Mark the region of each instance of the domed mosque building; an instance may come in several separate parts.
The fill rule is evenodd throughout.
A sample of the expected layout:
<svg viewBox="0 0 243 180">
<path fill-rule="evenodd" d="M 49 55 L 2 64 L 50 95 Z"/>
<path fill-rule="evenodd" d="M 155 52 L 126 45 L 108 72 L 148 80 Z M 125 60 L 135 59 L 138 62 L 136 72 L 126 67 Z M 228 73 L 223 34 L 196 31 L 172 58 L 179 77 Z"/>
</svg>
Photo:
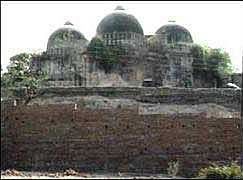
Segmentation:
<svg viewBox="0 0 243 180">
<path fill-rule="evenodd" d="M 114 11 L 103 18 L 98 25 L 96 31 L 95 38 L 99 38 L 108 49 L 116 48 L 117 52 L 118 62 L 111 68 L 111 72 L 106 72 L 98 66 L 99 62 L 95 61 L 88 53 L 89 42 L 81 32 L 75 28 L 71 22 L 66 22 L 63 27 L 59 28 L 51 34 L 48 40 L 46 52 L 40 57 L 33 60 L 32 69 L 36 71 L 44 71 L 48 76 L 48 86 L 98 86 L 106 81 L 114 81 L 115 86 L 124 86 L 123 82 L 128 86 L 153 86 L 176 87 L 203 87 L 203 84 L 193 76 L 193 57 L 191 51 L 193 44 L 193 39 L 190 32 L 184 27 L 171 22 L 166 25 L 161 26 L 153 35 L 145 35 L 142 27 L 138 20 L 121 6 L 117 6 Z M 119 79 L 119 82 L 113 79 Z"/>
<path fill-rule="evenodd" d="M 142 61 L 144 54 L 143 54 L 145 46 L 144 41 L 144 34 L 143 29 L 138 20 L 134 16 L 130 14 L 121 6 L 117 6 L 114 11 L 103 18 L 99 24 L 96 31 L 96 37 L 101 38 L 104 44 L 109 47 L 114 47 L 120 49 L 119 54 L 119 62 L 115 71 L 119 73 L 123 80 L 127 82 L 131 85 L 142 85 L 143 79 L 143 75 L 144 67 Z"/>
<path fill-rule="evenodd" d="M 191 54 L 191 48 L 193 44 L 192 36 L 188 30 L 180 25 L 174 24 L 174 22 L 170 22 L 170 24 L 165 25 L 161 27 L 156 31 L 155 35 L 152 35 L 147 38 L 147 47 L 148 51 L 147 53 L 145 75 L 145 80 L 150 80 L 149 84 L 153 86 L 183 87 L 192 87 L 193 85 L 192 66 L 193 58 Z"/>
<path fill-rule="evenodd" d="M 84 73 L 84 59 L 82 54 L 86 49 L 89 42 L 88 41 L 81 32 L 76 29 L 72 23 L 68 21 L 64 25 L 64 26 L 58 29 L 51 34 L 48 40 L 46 52 L 38 59 L 34 59 L 32 67 L 37 70 L 44 72 L 48 77 L 48 81 L 47 86 L 82 86 L 86 80 Z"/>
</svg>

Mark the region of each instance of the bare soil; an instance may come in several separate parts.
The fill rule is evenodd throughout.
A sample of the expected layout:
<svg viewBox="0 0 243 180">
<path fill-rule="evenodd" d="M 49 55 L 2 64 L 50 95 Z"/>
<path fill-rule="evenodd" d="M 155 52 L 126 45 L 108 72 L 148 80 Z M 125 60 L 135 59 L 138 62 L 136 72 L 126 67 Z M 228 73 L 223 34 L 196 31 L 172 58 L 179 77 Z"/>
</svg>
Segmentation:
<svg viewBox="0 0 243 180">
<path fill-rule="evenodd" d="M 115 173 L 117 174 L 111 173 L 97 173 L 91 174 L 87 173 L 77 172 L 71 169 L 69 169 L 63 172 L 49 173 L 51 172 L 38 172 L 22 171 L 18 171 L 13 169 L 9 169 L 4 171 L 1 170 L 1 179 L 165 179 L 172 178 L 170 179 L 180 178 L 178 177 L 168 177 L 167 175 L 159 174 L 150 174 L 120 173 Z"/>
</svg>

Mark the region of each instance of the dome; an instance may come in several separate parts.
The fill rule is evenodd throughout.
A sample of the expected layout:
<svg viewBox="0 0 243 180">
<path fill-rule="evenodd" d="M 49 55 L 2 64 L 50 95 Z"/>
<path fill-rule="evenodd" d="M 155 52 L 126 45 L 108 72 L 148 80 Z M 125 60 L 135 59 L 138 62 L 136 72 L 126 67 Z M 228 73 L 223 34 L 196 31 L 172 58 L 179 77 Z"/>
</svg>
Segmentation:
<svg viewBox="0 0 243 180">
<path fill-rule="evenodd" d="M 82 33 L 77 30 L 74 28 L 72 23 L 68 21 L 64 24 L 64 27 L 58 29 L 54 32 L 51 35 L 48 40 L 47 49 L 47 51 L 50 51 L 52 49 L 73 48 L 79 48 L 85 45 L 87 41 L 87 40 Z"/>
<path fill-rule="evenodd" d="M 97 28 L 97 34 L 102 34 L 116 32 L 132 32 L 140 34 L 144 35 L 143 34 L 143 30 L 140 24 L 136 18 L 132 15 L 125 13 L 124 8 L 120 6 L 117 6 L 114 13 L 112 13 L 108 15 L 104 18 L 102 19 Z"/>
<path fill-rule="evenodd" d="M 167 24 L 169 25 L 165 25 L 158 29 L 156 32 L 157 35 L 165 35 L 166 33 L 167 38 L 167 42 L 169 43 L 173 42 L 177 42 L 192 43 L 193 42 L 192 37 L 190 33 L 187 29 L 182 26 L 174 24 Z"/>
</svg>

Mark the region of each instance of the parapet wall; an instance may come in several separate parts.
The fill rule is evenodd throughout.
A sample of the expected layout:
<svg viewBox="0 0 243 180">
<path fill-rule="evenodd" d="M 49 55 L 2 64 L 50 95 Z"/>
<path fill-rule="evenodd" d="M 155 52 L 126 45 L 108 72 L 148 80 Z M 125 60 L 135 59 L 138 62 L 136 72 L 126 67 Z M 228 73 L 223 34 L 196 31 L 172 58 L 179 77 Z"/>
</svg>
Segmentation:
<svg viewBox="0 0 243 180">
<path fill-rule="evenodd" d="M 240 98 L 241 94 L 241 90 L 239 90 L 228 88 L 196 88 L 198 89 L 190 88 L 171 88 L 137 87 L 72 87 L 74 88 L 68 87 L 55 87 L 51 88 L 43 88 L 39 90 L 40 97 L 42 100 L 47 98 L 56 97 L 65 97 L 88 96 L 100 96 L 115 99 L 113 98 L 131 99 L 135 100 L 139 102 L 149 103 L 174 104 L 187 104 L 189 105 L 205 103 L 214 103 L 218 104 L 240 111 L 240 106 L 241 102 Z"/>
<path fill-rule="evenodd" d="M 224 163 L 233 160 L 239 160 L 240 154 L 240 91 L 231 89 L 193 89 L 139 88 L 118 88 L 108 87 L 106 88 L 49 88 L 40 90 L 42 95 L 32 100 L 26 105 L 13 106 L 11 101 L 7 106 L 2 104 L 1 133 L 1 164 L 2 168 L 9 168 L 35 170 L 59 170 L 69 168 L 85 171 L 134 172 L 147 173 L 160 173 L 165 171 L 169 161 L 178 160 L 180 165 L 180 174 L 189 175 L 196 173 L 199 168 L 206 166 L 211 162 L 219 162 Z M 211 108 L 217 114 L 212 116 Z M 216 111 L 220 112 L 218 116 Z"/>
</svg>

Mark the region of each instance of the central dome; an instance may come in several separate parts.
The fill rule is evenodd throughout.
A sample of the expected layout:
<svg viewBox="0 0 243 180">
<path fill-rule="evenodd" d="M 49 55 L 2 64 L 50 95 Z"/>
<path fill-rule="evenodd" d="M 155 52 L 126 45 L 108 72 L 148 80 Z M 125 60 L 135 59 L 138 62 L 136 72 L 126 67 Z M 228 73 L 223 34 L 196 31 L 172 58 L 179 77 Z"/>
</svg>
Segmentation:
<svg viewBox="0 0 243 180">
<path fill-rule="evenodd" d="M 124 8 L 120 6 L 117 6 L 114 13 L 112 13 L 106 16 L 99 24 L 96 31 L 98 35 L 109 33 L 118 32 L 132 32 L 137 33 L 143 35 L 143 30 L 140 24 L 136 18 L 132 15 L 128 14 L 124 12 Z"/>
</svg>

